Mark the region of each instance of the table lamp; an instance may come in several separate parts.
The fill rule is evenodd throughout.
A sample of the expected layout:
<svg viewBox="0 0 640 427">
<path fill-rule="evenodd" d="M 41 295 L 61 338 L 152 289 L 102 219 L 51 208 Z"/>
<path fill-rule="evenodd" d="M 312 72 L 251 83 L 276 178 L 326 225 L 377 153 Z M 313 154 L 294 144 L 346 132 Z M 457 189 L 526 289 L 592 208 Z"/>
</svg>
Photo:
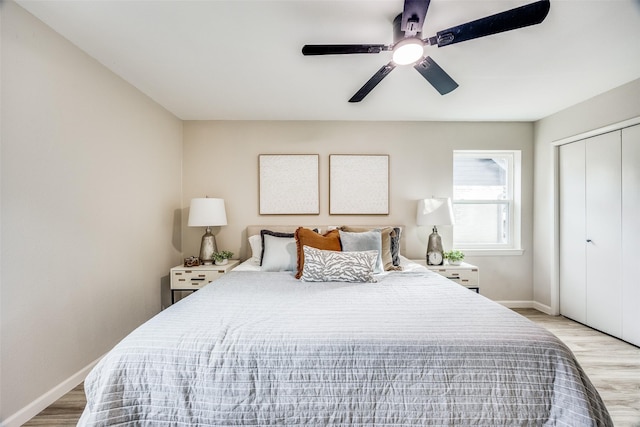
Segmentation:
<svg viewBox="0 0 640 427">
<path fill-rule="evenodd" d="M 418 203 L 416 223 L 420 226 L 423 225 L 433 225 L 433 231 L 429 237 L 426 254 L 426 261 L 428 265 L 443 265 L 443 248 L 441 238 L 437 231 L 437 226 L 452 225 L 454 224 L 453 210 L 450 198 L 431 198 L 429 199 L 421 199 Z"/>
<path fill-rule="evenodd" d="M 206 227 L 206 231 L 202 238 L 199 257 L 202 263 L 206 265 L 213 263 L 213 254 L 217 251 L 217 247 L 215 237 L 211 232 L 211 227 L 227 225 L 225 206 L 223 199 L 215 198 L 196 198 L 191 200 L 188 222 L 188 227 Z"/>
</svg>

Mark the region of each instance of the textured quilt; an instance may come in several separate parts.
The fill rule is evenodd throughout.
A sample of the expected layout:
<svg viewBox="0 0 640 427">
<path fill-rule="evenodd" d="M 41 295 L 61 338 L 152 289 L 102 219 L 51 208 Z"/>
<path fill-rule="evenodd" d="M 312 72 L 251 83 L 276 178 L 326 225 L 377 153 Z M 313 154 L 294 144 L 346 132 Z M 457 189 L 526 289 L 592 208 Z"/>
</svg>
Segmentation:
<svg viewBox="0 0 640 427">
<path fill-rule="evenodd" d="M 600 397 L 568 349 L 557 337 L 517 314 L 446 279 L 429 272 L 396 272 L 378 278 L 378 283 L 314 283 L 297 281 L 289 272 L 231 272 L 201 290 L 175 304 L 135 330 L 102 359 L 85 381 L 87 404 L 79 425 L 145 425 L 149 426 L 308 425 L 398 426 L 413 425 L 513 425 L 606 426 L 613 425 Z"/>
</svg>

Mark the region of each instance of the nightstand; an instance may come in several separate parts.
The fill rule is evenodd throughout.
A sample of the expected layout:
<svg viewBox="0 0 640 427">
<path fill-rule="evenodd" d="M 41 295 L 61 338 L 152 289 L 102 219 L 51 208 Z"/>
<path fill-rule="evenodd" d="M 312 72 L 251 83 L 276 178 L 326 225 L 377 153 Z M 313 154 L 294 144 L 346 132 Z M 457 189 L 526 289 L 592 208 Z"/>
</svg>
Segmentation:
<svg viewBox="0 0 640 427">
<path fill-rule="evenodd" d="M 426 267 L 430 270 L 439 274 L 469 289 L 479 293 L 479 270 L 477 266 L 463 262 L 459 265 L 446 264 L 438 266 L 428 265 L 426 264 L 426 260 L 411 260 Z"/>
<path fill-rule="evenodd" d="M 175 301 L 175 292 L 180 291 L 197 291 L 209 283 L 217 279 L 234 268 L 239 264 L 240 260 L 229 260 L 227 264 L 223 265 L 204 265 L 193 267 L 176 266 L 170 270 L 170 281 L 172 305 Z"/>
</svg>

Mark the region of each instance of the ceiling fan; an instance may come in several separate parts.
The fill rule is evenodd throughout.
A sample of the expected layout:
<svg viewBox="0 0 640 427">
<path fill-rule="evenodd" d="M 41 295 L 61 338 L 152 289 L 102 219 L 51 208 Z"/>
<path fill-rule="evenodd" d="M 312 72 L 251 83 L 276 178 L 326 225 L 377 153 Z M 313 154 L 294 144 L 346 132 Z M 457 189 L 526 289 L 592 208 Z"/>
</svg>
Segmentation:
<svg viewBox="0 0 640 427">
<path fill-rule="evenodd" d="M 379 44 L 344 44 L 322 45 L 304 45 L 302 51 L 303 55 L 371 54 L 386 51 L 393 51 L 392 60 L 377 71 L 353 96 L 348 102 L 359 102 L 398 65 L 411 65 L 443 96 L 459 86 L 431 57 L 424 55 L 424 46 L 433 46 L 442 47 L 469 40 L 541 23 L 546 17 L 550 8 L 550 0 L 542 0 L 466 23 L 437 32 L 435 36 L 422 39 L 421 34 L 430 0 L 405 0 L 403 12 L 393 20 L 393 43 L 389 45 Z"/>
</svg>

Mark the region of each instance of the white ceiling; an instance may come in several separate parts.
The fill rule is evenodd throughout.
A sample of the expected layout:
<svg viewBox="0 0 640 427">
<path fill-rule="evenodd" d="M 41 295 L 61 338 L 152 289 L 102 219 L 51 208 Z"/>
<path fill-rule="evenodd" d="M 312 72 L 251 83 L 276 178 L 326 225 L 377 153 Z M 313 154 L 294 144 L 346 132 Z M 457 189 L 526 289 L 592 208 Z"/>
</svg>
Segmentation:
<svg viewBox="0 0 640 427">
<path fill-rule="evenodd" d="M 403 0 L 283 0 L 177 1 L 83 0 L 18 0 L 19 4 L 97 60 L 183 120 L 482 120 L 533 121 L 541 118 L 640 77 L 640 0 L 552 0 L 549 14 L 542 24 L 441 48 L 426 47 L 427 53 L 460 84 L 460 88 L 442 97 L 411 67 L 398 67 L 359 104 L 346 102 L 390 57 L 390 51 L 378 54 L 305 57 L 301 53 L 302 44 L 392 43 L 392 19 L 403 10 Z M 534 0 L 432 0 L 422 37 L 432 36 L 439 30 L 532 2 Z"/>
</svg>

